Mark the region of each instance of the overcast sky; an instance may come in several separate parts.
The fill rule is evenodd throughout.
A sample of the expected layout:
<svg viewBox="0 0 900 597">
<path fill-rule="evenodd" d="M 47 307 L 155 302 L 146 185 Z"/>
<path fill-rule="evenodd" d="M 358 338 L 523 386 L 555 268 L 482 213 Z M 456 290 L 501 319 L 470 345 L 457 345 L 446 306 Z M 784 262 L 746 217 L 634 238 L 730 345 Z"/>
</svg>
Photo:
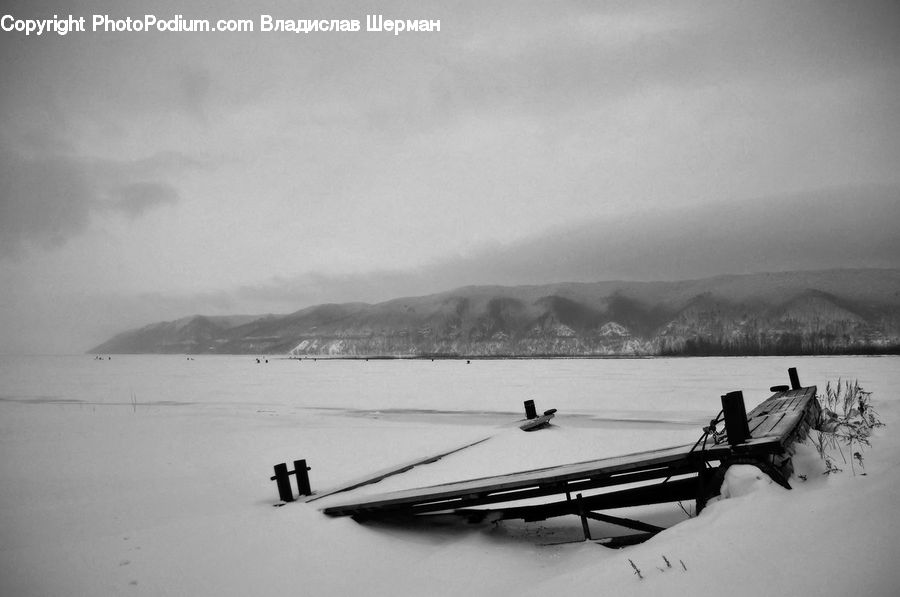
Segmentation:
<svg viewBox="0 0 900 597">
<path fill-rule="evenodd" d="M 836 267 L 900 267 L 900 210 L 900 5 L 896 2 L 489 2 L 224 2 L 82 1 L 51 3 L 29 0 L 2 4 L 15 19 L 84 16 L 89 31 L 61 36 L 0 31 L 0 352 L 79 352 L 126 328 L 194 314 L 284 313 L 322 302 L 375 301 L 478 283 L 510 284 L 613 279 L 673 279 L 729 273 Z M 212 20 L 276 18 L 359 19 L 364 30 L 356 33 L 102 33 L 89 30 L 93 14 Z M 441 32 L 392 34 L 365 31 L 365 15 L 407 19 L 440 19 Z M 777 233 L 802 228 L 801 242 L 779 242 Z"/>
</svg>

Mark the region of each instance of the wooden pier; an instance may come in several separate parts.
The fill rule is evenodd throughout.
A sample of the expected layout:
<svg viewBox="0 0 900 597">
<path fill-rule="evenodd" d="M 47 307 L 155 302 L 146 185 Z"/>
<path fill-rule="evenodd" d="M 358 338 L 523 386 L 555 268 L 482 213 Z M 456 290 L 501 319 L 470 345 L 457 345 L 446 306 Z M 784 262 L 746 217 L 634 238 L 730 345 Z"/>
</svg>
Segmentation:
<svg viewBox="0 0 900 597">
<path fill-rule="evenodd" d="M 801 387 L 795 369 L 790 369 L 791 386 L 773 386 L 773 395 L 746 414 L 741 392 L 732 392 L 721 397 L 723 410 L 708 426 L 699 440 L 692 444 L 575 463 L 386 493 L 328 506 L 322 511 L 331 516 L 352 516 L 357 520 L 386 520 L 435 515 L 455 515 L 470 521 L 514 519 L 533 521 L 567 515 L 579 515 L 585 527 L 588 518 L 636 530 L 648 537 L 662 529 L 650 524 L 597 512 L 621 508 L 696 499 L 698 512 L 708 499 L 718 494 L 725 471 L 732 464 L 754 464 L 787 488 L 791 471 L 792 443 L 803 438 L 820 416 L 815 386 Z M 717 426 L 724 421 L 724 430 Z"/>
</svg>

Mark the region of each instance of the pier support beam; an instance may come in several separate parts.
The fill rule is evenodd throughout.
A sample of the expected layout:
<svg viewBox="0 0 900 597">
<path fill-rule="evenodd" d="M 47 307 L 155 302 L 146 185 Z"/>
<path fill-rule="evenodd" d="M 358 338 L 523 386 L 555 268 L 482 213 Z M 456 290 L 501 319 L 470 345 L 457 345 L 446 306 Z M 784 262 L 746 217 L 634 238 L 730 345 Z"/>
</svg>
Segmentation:
<svg viewBox="0 0 900 597">
<path fill-rule="evenodd" d="M 585 541 L 590 541 L 592 538 L 590 532 L 589 526 L 586 515 L 587 514 L 581 493 L 576 496 L 578 511 L 581 521 Z"/>
</svg>

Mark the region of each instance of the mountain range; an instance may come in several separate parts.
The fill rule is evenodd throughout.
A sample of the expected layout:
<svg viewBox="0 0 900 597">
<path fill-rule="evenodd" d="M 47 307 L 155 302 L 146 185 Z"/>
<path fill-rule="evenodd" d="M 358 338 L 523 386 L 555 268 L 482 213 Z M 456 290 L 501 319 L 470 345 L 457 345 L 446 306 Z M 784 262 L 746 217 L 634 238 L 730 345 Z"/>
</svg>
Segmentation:
<svg viewBox="0 0 900 597">
<path fill-rule="evenodd" d="M 427 296 L 399 298 L 376 304 L 354 303 L 316 305 L 285 315 L 245 316 L 194 316 L 126 331 L 91 349 L 90 353 L 283 354 L 298 356 L 372 357 L 376 356 L 489 357 L 896 353 L 900 352 L 900 269 L 843 269 L 835 270 L 730 275 L 675 282 L 637 282 L 619 281 L 518 286 L 470 286 Z"/>
</svg>

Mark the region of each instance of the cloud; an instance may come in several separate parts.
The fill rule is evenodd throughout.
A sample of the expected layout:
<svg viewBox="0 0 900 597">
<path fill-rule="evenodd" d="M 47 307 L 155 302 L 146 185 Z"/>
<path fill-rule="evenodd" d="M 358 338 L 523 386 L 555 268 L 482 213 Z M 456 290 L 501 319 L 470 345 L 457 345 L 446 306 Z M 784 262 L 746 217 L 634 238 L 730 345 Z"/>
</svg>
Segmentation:
<svg viewBox="0 0 900 597">
<path fill-rule="evenodd" d="M 900 187 L 894 186 L 841 187 L 734 202 L 718 202 L 685 208 L 643 208 L 624 215 L 595 219 L 581 224 L 562 227 L 506 246 L 479 252 L 471 258 L 447 261 L 436 266 L 437 278 L 464 284 L 536 284 L 557 281 L 595 281 L 615 279 L 646 280 L 674 280 L 754 272 L 866 267 L 900 268 L 900 239 L 894 230 L 900 218 Z"/>
<path fill-rule="evenodd" d="M 0 259 L 19 256 L 29 246 L 44 249 L 56 249 L 90 228 L 92 214 L 98 211 L 116 211 L 134 220 L 160 205 L 176 203 L 182 197 L 171 179 L 187 171 L 205 167 L 199 160 L 177 151 L 156 151 L 147 156 L 129 159 L 113 159 L 92 155 L 93 151 L 77 148 L 84 136 L 83 122 L 74 117 L 79 111 L 61 102 L 54 92 L 38 93 L 33 88 L 34 98 L 27 98 L 10 92 L 1 97 L 6 109 L 0 122 Z M 208 83 L 201 72 L 185 77 L 184 109 L 199 118 Z M 41 87 L 27 78 L 16 88 L 20 94 L 31 85 Z M 23 58 L 22 64 L 31 64 Z"/>
<path fill-rule="evenodd" d="M 435 278 L 427 271 L 380 270 L 357 274 L 335 275 L 316 272 L 305 273 L 294 277 L 278 277 L 253 285 L 243 285 L 232 292 L 235 303 L 253 305 L 262 311 L 287 312 L 314 304 L 336 302 L 377 302 L 394 298 L 400 295 L 435 293 Z"/>
<path fill-rule="evenodd" d="M 208 70 L 195 67 L 186 69 L 181 73 L 180 82 L 180 86 L 183 96 L 184 108 L 187 113 L 195 118 L 203 124 L 207 124 L 206 106 L 212 85 L 212 77 Z"/>
<path fill-rule="evenodd" d="M 62 247 L 72 238 L 88 230 L 92 214 L 98 211 L 111 210 L 135 219 L 164 204 L 174 204 L 180 200 L 179 190 L 164 178 L 182 169 L 196 167 L 197 162 L 168 154 L 132 161 L 85 159 L 70 154 L 24 155 L 0 146 L 0 258 L 18 257 L 28 245 L 47 250 Z"/>
<path fill-rule="evenodd" d="M 178 191 L 172 186 L 166 183 L 154 182 L 136 182 L 112 188 L 109 193 L 111 200 L 103 205 L 112 210 L 121 212 L 132 218 L 140 216 L 153 207 L 167 203 L 172 204 L 177 202 L 179 198 Z"/>
<path fill-rule="evenodd" d="M 47 249 L 57 248 L 65 244 L 71 237 L 84 231 L 89 223 L 93 189 L 82 168 L 75 162 L 64 157 L 23 158 L 12 152 L 0 149 L 0 257 L 18 256 L 26 245 L 30 244 Z"/>
<path fill-rule="evenodd" d="M 517 4 L 496 20 L 515 25 L 497 30 L 476 27 L 447 62 L 448 74 L 439 78 L 477 110 L 501 113 L 515 111 L 535 115 L 543 121 L 604 109 L 618 100 L 656 94 L 747 86 L 751 91 L 744 97 L 735 97 L 731 111 L 750 105 L 753 110 L 766 110 L 766 105 L 754 105 L 761 91 L 773 88 L 771 100 L 781 107 L 780 92 L 814 87 L 823 81 L 857 78 L 851 85 L 869 88 L 888 78 L 896 83 L 900 46 L 896 32 L 900 26 L 900 10 L 896 2 L 867 2 L 845 6 L 828 3 L 726 2 L 713 3 L 584 3 L 561 10 L 556 4 L 524 10 Z"/>
<path fill-rule="evenodd" d="M 79 353 L 106 340 L 120 332 L 160 321 L 168 321 L 195 314 L 217 315 L 236 314 L 240 308 L 229 295 L 222 292 L 186 294 L 143 293 L 131 295 L 98 291 L 73 293 L 57 288 L 42 288 L 42 292 L 36 293 L 29 289 L 28 280 L 20 280 L 20 284 L 3 289 L 4 309 L 0 309 L 0 354 L 15 354 Z"/>
<path fill-rule="evenodd" d="M 870 186 L 825 189 L 801 194 L 776 196 L 741 202 L 707 204 L 687 209 L 645 209 L 622 215 L 556 228 L 514 243 L 484 247 L 467 256 L 444 259 L 416 269 L 374 271 L 362 274 L 336 276 L 310 272 L 291 278 L 275 278 L 259 284 L 243 286 L 232 292 L 236 304 L 266 306 L 265 311 L 287 312 L 315 304 L 331 302 L 378 302 L 398 297 L 430 294 L 468 285 L 514 285 L 615 280 L 680 280 L 741 273 L 842 268 L 900 268 L 900 239 L 894 230 L 900 218 L 900 186 Z"/>
</svg>

